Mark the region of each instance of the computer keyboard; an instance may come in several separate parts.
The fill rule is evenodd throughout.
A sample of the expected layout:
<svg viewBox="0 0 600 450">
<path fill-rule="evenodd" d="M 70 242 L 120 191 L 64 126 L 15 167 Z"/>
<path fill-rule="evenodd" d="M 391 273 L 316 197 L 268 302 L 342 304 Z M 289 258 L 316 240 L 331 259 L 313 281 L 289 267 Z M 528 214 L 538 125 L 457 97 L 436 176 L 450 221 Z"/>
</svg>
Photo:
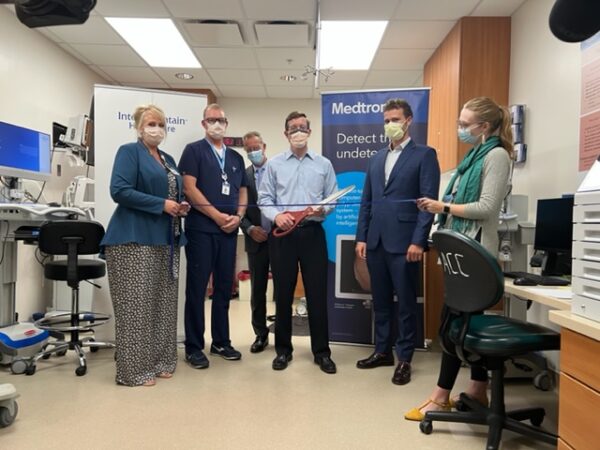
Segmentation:
<svg viewBox="0 0 600 450">
<path fill-rule="evenodd" d="M 566 286 L 570 284 L 568 280 L 564 278 L 552 276 L 546 276 L 538 275 L 526 272 L 514 271 L 516 272 L 504 272 L 504 276 L 508 278 L 526 278 L 533 281 L 538 285 L 551 286 Z"/>
</svg>

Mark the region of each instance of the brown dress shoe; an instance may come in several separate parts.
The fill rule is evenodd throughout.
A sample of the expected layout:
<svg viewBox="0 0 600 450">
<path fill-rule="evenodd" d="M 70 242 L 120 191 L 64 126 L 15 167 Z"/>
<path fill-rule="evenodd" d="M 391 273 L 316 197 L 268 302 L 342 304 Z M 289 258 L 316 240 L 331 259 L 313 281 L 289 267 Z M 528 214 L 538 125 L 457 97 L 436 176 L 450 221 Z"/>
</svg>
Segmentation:
<svg viewBox="0 0 600 450">
<path fill-rule="evenodd" d="M 394 354 L 379 353 L 375 352 L 367 358 L 357 361 L 356 366 L 360 369 L 367 369 L 374 368 L 382 366 L 394 366 Z"/>
<path fill-rule="evenodd" d="M 397 366 L 395 370 L 394 374 L 392 378 L 392 382 L 397 385 L 404 385 L 410 382 L 411 378 L 411 367 L 410 363 L 404 361 L 400 361 Z"/>
</svg>

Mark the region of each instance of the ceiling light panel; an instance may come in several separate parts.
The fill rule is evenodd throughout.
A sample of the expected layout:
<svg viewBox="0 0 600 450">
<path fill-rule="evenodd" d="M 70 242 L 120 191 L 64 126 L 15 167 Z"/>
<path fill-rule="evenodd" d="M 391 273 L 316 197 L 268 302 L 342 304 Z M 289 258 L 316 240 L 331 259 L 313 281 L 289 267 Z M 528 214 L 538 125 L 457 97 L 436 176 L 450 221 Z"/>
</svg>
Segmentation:
<svg viewBox="0 0 600 450">
<path fill-rule="evenodd" d="M 375 54 L 387 25 L 388 21 L 322 21 L 319 36 L 319 68 L 332 68 L 336 70 L 368 70 Z"/>
<path fill-rule="evenodd" d="M 171 19 L 114 18 L 106 18 L 106 20 L 151 67 L 166 67 L 197 68 L 202 67 L 197 59 L 175 26 Z"/>
</svg>

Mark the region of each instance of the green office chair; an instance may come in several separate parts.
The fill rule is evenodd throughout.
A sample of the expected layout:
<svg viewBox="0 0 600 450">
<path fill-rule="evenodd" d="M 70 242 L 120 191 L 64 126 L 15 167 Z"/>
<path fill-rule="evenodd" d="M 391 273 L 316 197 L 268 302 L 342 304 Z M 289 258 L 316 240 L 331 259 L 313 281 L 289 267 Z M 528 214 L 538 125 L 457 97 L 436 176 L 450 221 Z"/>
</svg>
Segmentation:
<svg viewBox="0 0 600 450">
<path fill-rule="evenodd" d="M 444 272 L 444 298 L 446 313 L 440 328 L 440 339 L 444 352 L 457 355 L 465 364 L 482 366 L 491 371 L 491 404 L 487 408 L 461 393 L 457 412 L 427 412 L 419 427 L 424 434 L 431 434 L 433 421 L 454 422 L 489 425 L 486 450 L 499 449 L 503 428 L 544 442 L 556 445 L 558 437 L 540 428 L 545 412 L 543 408 L 529 408 L 512 411 L 505 411 L 504 394 L 504 365 L 508 359 L 535 351 L 550 350 L 560 350 L 560 335 L 545 327 L 499 315 L 487 315 L 478 313 L 496 304 L 504 295 L 504 277 L 496 259 L 477 242 L 459 233 L 449 230 L 440 230 L 433 234 L 434 245 L 439 252 Z M 528 419 L 532 425 L 523 424 Z"/>
</svg>

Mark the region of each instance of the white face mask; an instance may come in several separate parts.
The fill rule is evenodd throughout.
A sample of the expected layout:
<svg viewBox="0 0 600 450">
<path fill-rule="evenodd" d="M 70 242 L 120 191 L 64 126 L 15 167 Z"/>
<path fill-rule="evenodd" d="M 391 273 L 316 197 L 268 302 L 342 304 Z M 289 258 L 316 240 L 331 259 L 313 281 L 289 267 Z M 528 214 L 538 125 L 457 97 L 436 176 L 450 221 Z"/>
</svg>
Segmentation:
<svg viewBox="0 0 600 450">
<path fill-rule="evenodd" d="M 293 148 L 300 149 L 305 147 L 307 143 L 308 137 L 308 133 L 306 132 L 301 131 L 297 131 L 289 137 L 290 141 L 290 142 Z"/>
<path fill-rule="evenodd" d="M 213 123 L 215 124 L 211 124 L 207 123 L 206 133 L 213 139 L 217 140 L 221 140 L 225 134 L 226 126 L 218 122 Z"/>
<path fill-rule="evenodd" d="M 142 141 L 152 146 L 157 146 L 164 140 L 165 136 L 165 132 L 164 128 L 157 126 L 152 127 L 146 126 L 138 134 Z"/>
</svg>

